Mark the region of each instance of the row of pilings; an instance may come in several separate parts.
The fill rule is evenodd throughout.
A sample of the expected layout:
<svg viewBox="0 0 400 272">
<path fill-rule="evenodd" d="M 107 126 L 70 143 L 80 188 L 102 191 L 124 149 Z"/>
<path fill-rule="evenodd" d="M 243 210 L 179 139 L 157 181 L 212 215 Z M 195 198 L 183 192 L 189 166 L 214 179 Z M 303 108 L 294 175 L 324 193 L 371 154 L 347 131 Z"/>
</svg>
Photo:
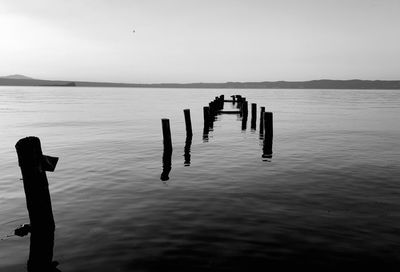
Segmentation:
<svg viewBox="0 0 400 272">
<path fill-rule="evenodd" d="M 231 100 L 225 100 L 224 94 L 216 97 L 203 108 L 203 141 L 208 143 L 208 133 L 214 129 L 214 123 L 218 115 L 225 114 L 237 114 L 241 119 L 241 129 L 246 131 L 249 113 L 248 102 L 245 97 L 238 95 L 231 95 Z M 263 141 L 263 152 L 262 157 L 267 159 L 272 157 L 273 124 L 273 112 L 265 112 L 265 108 L 263 105 L 260 109 L 260 116 L 259 123 L 260 137 Z M 169 174 L 171 170 L 172 162 L 172 145 L 170 125 L 169 119 L 163 118 L 162 120 L 163 142 L 163 170 L 161 176 L 161 180 L 165 181 L 169 179 Z M 190 148 L 192 143 L 193 131 L 190 113 L 190 109 L 183 109 L 184 114 L 186 131 L 186 138 L 184 150 L 184 166 L 190 166 Z M 257 122 L 257 103 L 251 103 L 251 129 L 255 131 Z M 232 103 L 236 108 L 236 110 L 224 111 L 224 103 Z"/>
</svg>

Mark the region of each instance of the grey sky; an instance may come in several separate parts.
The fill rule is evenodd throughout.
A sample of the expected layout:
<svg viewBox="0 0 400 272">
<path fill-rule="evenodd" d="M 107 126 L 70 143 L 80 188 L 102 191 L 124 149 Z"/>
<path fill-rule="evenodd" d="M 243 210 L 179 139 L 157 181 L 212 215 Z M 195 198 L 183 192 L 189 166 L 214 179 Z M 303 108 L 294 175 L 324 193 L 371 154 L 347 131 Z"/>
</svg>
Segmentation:
<svg viewBox="0 0 400 272">
<path fill-rule="evenodd" d="M 19 73 L 38 78 L 52 79 L 131 82 L 202 82 L 288 80 L 304 80 L 325 78 L 340 79 L 400 79 L 400 34 L 400 0 L 229 0 L 140 0 L 25 0 L 0 0 L 0 75 Z"/>
</svg>

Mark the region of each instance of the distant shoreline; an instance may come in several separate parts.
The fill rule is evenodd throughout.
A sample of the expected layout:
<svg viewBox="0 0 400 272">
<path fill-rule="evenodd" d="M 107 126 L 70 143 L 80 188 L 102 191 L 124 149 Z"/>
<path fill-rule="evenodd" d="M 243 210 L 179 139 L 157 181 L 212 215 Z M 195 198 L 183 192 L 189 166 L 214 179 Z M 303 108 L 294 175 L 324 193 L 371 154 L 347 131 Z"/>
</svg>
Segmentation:
<svg viewBox="0 0 400 272">
<path fill-rule="evenodd" d="M 400 90 L 400 80 L 387 81 L 385 80 L 329 80 L 329 79 L 305 81 L 274 81 L 252 82 L 236 82 L 214 83 L 163 83 L 151 84 L 123 83 L 101 82 L 75 81 L 42 80 L 38 79 L 32 79 L 28 78 L 24 79 L 20 79 L 4 77 L 0 77 L 0 86 L 28 86 L 71 87 L 118 87 L 123 88 L 125 87 L 134 88 L 199 88 L 206 89 L 210 88 L 231 89 L 372 89 L 383 90 L 387 89 L 394 90 Z"/>
</svg>

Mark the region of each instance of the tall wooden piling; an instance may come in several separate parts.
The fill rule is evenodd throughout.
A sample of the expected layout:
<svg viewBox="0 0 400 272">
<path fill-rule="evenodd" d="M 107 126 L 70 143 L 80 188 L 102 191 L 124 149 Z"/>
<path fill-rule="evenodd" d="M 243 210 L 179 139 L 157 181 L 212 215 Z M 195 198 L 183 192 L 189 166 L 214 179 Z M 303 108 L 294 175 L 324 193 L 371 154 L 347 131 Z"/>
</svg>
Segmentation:
<svg viewBox="0 0 400 272">
<path fill-rule="evenodd" d="M 172 142 L 171 137 L 170 124 L 169 119 L 163 118 L 162 121 L 163 142 L 164 146 L 164 150 L 172 150 Z"/>
<path fill-rule="evenodd" d="M 205 106 L 204 108 L 203 106 L 203 114 L 204 120 L 204 124 L 207 124 L 209 122 L 210 118 L 210 111 L 209 107 Z"/>
<path fill-rule="evenodd" d="M 264 117 L 265 107 L 261 107 L 260 114 L 260 128 L 259 130 L 260 136 L 264 134 Z"/>
<path fill-rule="evenodd" d="M 271 112 L 264 112 L 264 136 L 267 137 L 267 136 L 272 138 L 273 136 L 273 113 Z"/>
<path fill-rule="evenodd" d="M 255 130 L 256 129 L 256 125 L 257 111 L 257 107 L 256 103 L 253 103 L 251 104 L 252 108 L 252 114 L 251 125 L 251 129 Z"/>
<path fill-rule="evenodd" d="M 208 142 L 209 136 L 209 128 L 208 124 L 204 124 L 203 133 L 203 142 Z"/>
<path fill-rule="evenodd" d="M 209 104 L 209 112 L 210 118 L 213 118 L 213 116 L 215 116 L 216 109 L 215 105 L 215 101 L 211 101 Z M 212 119 L 208 120 L 210 121 Z"/>
<path fill-rule="evenodd" d="M 187 136 L 191 136 L 193 135 L 192 130 L 191 118 L 190 113 L 190 109 L 184 109 L 185 124 L 186 128 L 186 134 Z"/>
<path fill-rule="evenodd" d="M 244 100 L 242 100 L 242 108 L 241 106 L 243 116 L 246 116 L 247 118 L 248 112 L 248 101 Z"/>
<path fill-rule="evenodd" d="M 21 169 L 23 182 L 31 228 L 31 237 L 30 250 L 28 262 L 28 271 L 47 271 L 52 265 L 55 226 L 47 178 L 46 171 L 54 171 L 58 158 L 43 155 L 39 138 L 35 137 L 26 137 L 18 141 L 15 147 L 17 152 L 19 165 Z"/>
<path fill-rule="evenodd" d="M 224 107 L 224 99 L 225 101 L 224 95 L 220 95 L 219 99 L 220 103 L 219 111 L 220 109 L 221 111 Z"/>
<path fill-rule="evenodd" d="M 255 103 L 253 103 L 251 104 L 252 108 L 252 119 L 253 119 L 255 120 L 257 116 L 257 104 Z"/>
<path fill-rule="evenodd" d="M 264 115 L 264 133 L 263 152 L 263 158 L 271 158 L 272 156 L 272 152 L 273 132 L 273 113 L 271 112 L 265 112 Z"/>
<path fill-rule="evenodd" d="M 237 101 L 237 108 L 241 109 L 242 103 L 242 99 L 241 95 L 236 95 Z"/>
<path fill-rule="evenodd" d="M 242 124 L 241 128 L 243 132 L 244 131 L 247 129 L 247 115 L 243 115 L 242 117 L 242 121 L 241 126 Z"/>
</svg>

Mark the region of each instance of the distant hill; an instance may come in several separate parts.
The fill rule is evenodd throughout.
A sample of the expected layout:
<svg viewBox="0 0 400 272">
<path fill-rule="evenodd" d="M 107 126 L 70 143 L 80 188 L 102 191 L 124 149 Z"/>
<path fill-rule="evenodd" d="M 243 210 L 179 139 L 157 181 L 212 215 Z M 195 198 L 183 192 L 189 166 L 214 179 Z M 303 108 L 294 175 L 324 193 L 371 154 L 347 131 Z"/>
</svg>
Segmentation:
<svg viewBox="0 0 400 272">
<path fill-rule="evenodd" d="M 0 86 L 75 86 L 75 83 L 70 81 L 58 81 L 42 80 L 30 78 L 22 75 L 14 75 L 10 76 L 0 77 Z"/>
<path fill-rule="evenodd" d="M 11 75 L 0 77 L 0 78 L 11 79 L 34 79 L 23 75 L 17 74 L 13 74 L 15 75 Z"/>
<path fill-rule="evenodd" d="M 71 81 L 59 81 L 35 79 L 21 75 L 12 75 L 10 76 L 0 77 L 0 86 L 66 86 L 70 87 L 74 86 L 89 87 L 125 87 L 158 88 L 211 88 L 234 89 L 396 89 L 400 89 L 400 80 L 389 81 L 377 80 L 331 80 L 327 79 L 307 81 L 274 81 L 252 82 L 237 82 L 215 83 L 170 83 L 148 84 L 123 83 L 101 82 Z"/>
</svg>

